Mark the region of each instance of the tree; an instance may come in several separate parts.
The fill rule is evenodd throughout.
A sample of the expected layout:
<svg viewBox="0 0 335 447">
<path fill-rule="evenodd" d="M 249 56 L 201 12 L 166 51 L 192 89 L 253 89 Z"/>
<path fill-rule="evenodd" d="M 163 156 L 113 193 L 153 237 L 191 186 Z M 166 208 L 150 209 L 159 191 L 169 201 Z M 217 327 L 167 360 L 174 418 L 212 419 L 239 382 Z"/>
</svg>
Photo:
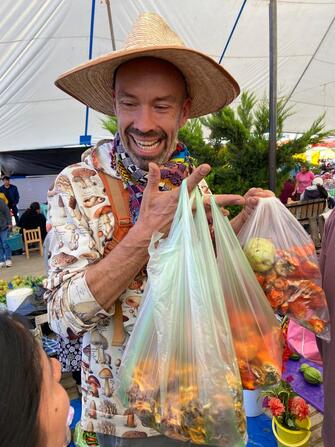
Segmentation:
<svg viewBox="0 0 335 447">
<path fill-rule="evenodd" d="M 188 145 L 192 154 L 198 163 L 207 162 L 212 165 L 212 172 L 208 179 L 209 186 L 214 193 L 230 193 L 243 194 L 251 187 L 257 187 L 268 188 L 269 179 L 268 156 L 269 111 L 267 99 L 257 101 L 255 95 L 246 91 L 242 93 L 240 104 L 235 112 L 230 106 L 204 118 L 191 121 L 179 132 L 180 139 Z M 282 185 L 289 175 L 296 162 L 293 156 L 304 152 L 308 144 L 312 144 L 320 141 L 335 131 L 325 131 L 324 117 L 323 115 L 316 119 L 310 128 L 300 136 L 293 140 L 282 144 L 278 144 L 277 153 L 277 193 L 281 190 Z M 280 98 L 277 104 L 278 121 L 277 126 L 277 140 L 281 139 L 285 120 L 292 114 L 292 110 L 286 106 L 286 98 Z M 203 134 L 202 126 L 208 128 L 210 133 L 209 140 L 206 144 Z"/>
</svg>

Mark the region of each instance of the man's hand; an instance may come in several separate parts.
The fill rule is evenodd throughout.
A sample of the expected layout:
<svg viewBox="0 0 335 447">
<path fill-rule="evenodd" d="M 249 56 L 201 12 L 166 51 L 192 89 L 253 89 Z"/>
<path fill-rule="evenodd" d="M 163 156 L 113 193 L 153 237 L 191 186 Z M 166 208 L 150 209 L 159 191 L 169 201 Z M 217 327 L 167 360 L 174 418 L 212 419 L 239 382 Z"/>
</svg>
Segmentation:
<svg viewBox="0 0 335 447">
<path fill-rule="evenodd" d="M 8 231 L 10 232 L 12 229 L 12 225 L 8 225 Z"/>
<path fill-rule="evenodd" d="M 261 188 L 250 188 L 244 196 L 245 204 L 243 209 L 235 218 L 231 220 L 231 224 L 235 232 L 238 233 L 244 223 L 249 217 L 256 207 L 260 198 L 274 197 L 275 196 L 273 192 L 269 190 L 265 190 Z"/>
<path fill-rule="evenodd" d="M 165 234 L 168 232 L 173 219 L 178 204 L 180 188 L 176 188 L 170 191 L 159 191 L 159 184 L 161 180 L 159 167 L 153 163 L 149 163 L 149 170 L 148 183 L 145 189 L 142 200 L 138 222 L 136 226 L 150 239 L 154 231 L 158 231 Z M 187 178 L 187 184 L 188 190 L 190 193 L 209 172 L 211 168 L 206 164 L 202 164 L 193 171 L 191 175 Z M 221 207 L 228 205 L 244 205 L 245 201 L 244 198 L 238 195 L 217 195 L 215 198 L 217 205 Z M 210 195 L 206 195 L 204 201 L 207 208 L 210 204 Z"/>
</svg>

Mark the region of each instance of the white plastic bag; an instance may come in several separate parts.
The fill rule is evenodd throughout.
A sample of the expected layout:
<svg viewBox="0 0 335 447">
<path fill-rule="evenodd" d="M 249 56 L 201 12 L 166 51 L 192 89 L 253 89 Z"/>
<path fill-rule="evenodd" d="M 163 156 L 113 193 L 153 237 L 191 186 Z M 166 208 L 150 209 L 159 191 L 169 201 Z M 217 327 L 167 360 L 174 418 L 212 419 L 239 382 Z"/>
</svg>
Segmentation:
<svg viewBox="0 0 335 447">
<path fill-rule="evenodd" d="M 242 228 L 238 236 L 245 253 L 273 309 L 280 315 L 287 315 L 301 325 L 315 333 L 320 337 L 327 340 L 330 336 L 329 314 L 324 292 L 321 287 L 321 276 L 313 242 L 302 226 L 282 203 L 275 197 L 260 199 L 256 208 Z"/>
<path fill-rule="evenodd" d="M 197 211 L 197 228 L 194 223 L 186 181 L 181 188 L 179 203 L 168 238 L 162 239 L 160 234 L 153 239 L 149 248 L 148 282 L 145 294 L 145 301 L 123 357 L 120 373 L 119 395 L 123 403 L 140 418 L 143 424 L 151 427 L 169 437 L 198 444 L 230 447 L 245 446 L 245 416 L 242 404 L 242 389 L 219 277 L 205 213 Z"/>
</svg>

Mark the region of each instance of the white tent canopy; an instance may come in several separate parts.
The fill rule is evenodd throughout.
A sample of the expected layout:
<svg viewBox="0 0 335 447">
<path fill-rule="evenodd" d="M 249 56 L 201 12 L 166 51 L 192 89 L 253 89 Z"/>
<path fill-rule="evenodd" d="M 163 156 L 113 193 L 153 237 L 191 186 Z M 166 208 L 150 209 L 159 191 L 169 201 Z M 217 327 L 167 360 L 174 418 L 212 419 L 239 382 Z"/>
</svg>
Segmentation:
<svg viewBox="0 0 335 447">
<path fill-rule="evenodd" d="M 87 60 L 89 52 L 92 0 L 2 0 L 0 4 L 1 23 L 0 42 L 0 151 L 77 145 L 85 127 L 85 107 L 56 88 L 53 83 L 59 74 Z M 335 128 L 335 48 L 333 43 L 335 35 L 335 2 L 331 0 L 278 0 L 278 93 L 289 97 L 288 105 L 293 105 L 295 113 L 286 123 L 285 131 L 298 132 L 303 131 L 321 114 L 326 112 L 326 123 L 329 128 Z M 117 48 L 121 47 L 123 41 L 137 15 L 144 11 L 155 11 L 162 15 L 188 46 L 196 48 L 219 60 L 242 5 L 242 0 L 117 0 L 111 0 L 114 30 Z M 268 93 L 268 0 L 248 0 L 236 28 L 222 62 L 238 81 L 242 90 L 247 89 L 256 93 L 259 98 Z M 109 52 L 112 48 L 106 5 L 104 0 L 97 0 L 95 4 L 93 43 L 93 57 Z M 95 140 L 107 135 L 101 125 L 102 116 L 90 110 L 87 131 Z"/>
</svg>

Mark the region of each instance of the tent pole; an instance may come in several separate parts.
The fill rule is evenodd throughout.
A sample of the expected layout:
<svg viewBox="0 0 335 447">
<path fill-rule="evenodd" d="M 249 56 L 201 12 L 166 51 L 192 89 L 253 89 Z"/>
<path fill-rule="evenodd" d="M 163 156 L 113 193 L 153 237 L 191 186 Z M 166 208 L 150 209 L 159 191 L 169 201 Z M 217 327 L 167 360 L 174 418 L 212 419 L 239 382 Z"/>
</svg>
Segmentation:
<svg viewBox="0 0 335 447">
<path fill-rule="evenodd" d="M 270 45 L 269 52 L 269 60 L 270 64 L 269 71 L 269 144 L 268 160 L 269 164 L 269 187 L 274 193 L 276 188 L 276 152 L 277 144 L 276 140 L 277 134 L 277 0 L 270 0 L 269 7 L 269 41 Z"/>
<path fill-rule="evenodd" d="M 91 13 L 90 31 L 89 46 L 89 60 L 91 60 L 92 59 L 93 47 L 94 27 L 95 9 L 95 0 L 92 0 Z M 89 145 L 91 145 L 91 135 L 88 135 L 88 130 L 89 112 L 89 108 L 90 107 L 86 106 L 85 121 L 85 126 L 84 135 L 80 135 L 80 144 Z"/>
<path fill-rule="evenodd" d="M 116 50 L 116 46 L 114 32 L 112 18 L 111 4 L 111 0 L 106 0 L 107 11 L 109 24 L 111 37 L 112 43 L 112 48 L 114 52 Z"/>
</svg>

